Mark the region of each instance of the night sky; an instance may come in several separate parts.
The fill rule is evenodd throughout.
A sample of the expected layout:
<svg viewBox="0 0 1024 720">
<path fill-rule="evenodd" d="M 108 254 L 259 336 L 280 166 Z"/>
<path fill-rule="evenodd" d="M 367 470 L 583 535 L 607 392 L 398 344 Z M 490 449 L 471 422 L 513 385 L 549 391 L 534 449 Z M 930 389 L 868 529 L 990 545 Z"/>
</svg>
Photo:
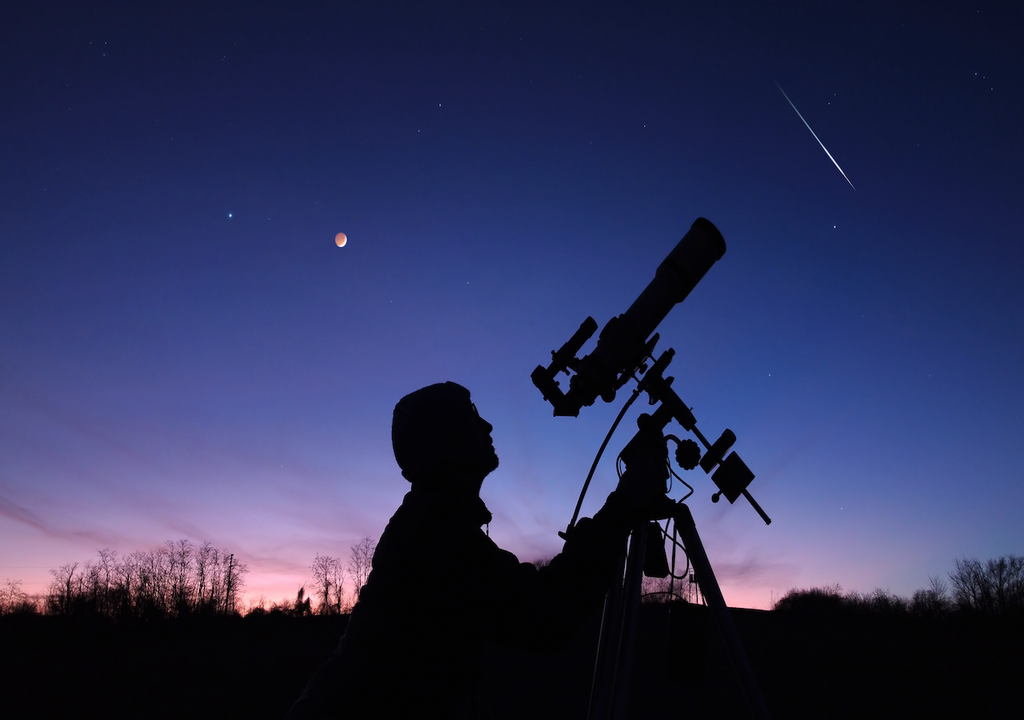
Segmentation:
<svg viewBox="0 0 1024 720">
<path fill-rule="evenodd" d="M 466 386 L 493 433 L 501 466 L 484 484 L 492 538 L 525 561 L 554 555 L 593 457 L 624 399 L 584 409 L 579 418 L 555 418 L 529 378 L 589 315 L 602 324 L 626 310 L 697 216 L 712 220 L 727 240 L 728 252 L 660 326 L 660 349 L 675 348 L 674 386 L 710 438 L 731 427 L 738 451 L 757 476 L 750 489 L 774 522 L 766 527 L 746 502 L 711 504 L 712 482 L 699 470 L 683 476 L 697 488 L 689 503 L 729 603 L 762 608 L 791 588 L 839 584 L 846 590 L 910 593 L 952 569 L 954 558 L 1024 554 L 1024 298 L 1024 61 L 1021 46 L 1024 10 L 1016 3 L 591 3 L 12 2 L 0 6 L 0 578 L 20 579 L 29 593 L 45 589 L 50 569 L 109 548 L 125 554 L 181 537 L 231 550 L 250 567 L 247 592 L 273 600 L 296 594 L 316 553 L 343 557 L 362 536 L 377 538 L 408 488 L 390 452 L 390 415 L 398 398 L 426 384 L 450 379 Z M 638 401 L 614 436 L 583 510 L 592 514 L 615 484 L 614 456 L 635 431 Z M 848 183 L 780 91 L 780 86 L 848 177 Z"/>
</svg>

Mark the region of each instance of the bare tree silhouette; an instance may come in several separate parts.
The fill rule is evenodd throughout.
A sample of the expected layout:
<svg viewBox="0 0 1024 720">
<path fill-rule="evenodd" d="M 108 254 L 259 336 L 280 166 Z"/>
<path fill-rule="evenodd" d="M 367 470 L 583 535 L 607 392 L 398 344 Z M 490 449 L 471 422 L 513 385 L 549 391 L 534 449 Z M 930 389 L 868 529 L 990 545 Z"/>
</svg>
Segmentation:
<svg viewBox="0 0 1024 720">
<path fill-rule="evenodd" d="M 959 608 L 973 610 L 988 614 L 999 615 L 1019 614 L 1024 611 L 1024 558 L 1011 555 L 989 560 L 983 564 L 975 558 L 956 559 L 955 569 L 949 576 L 952 584 L 953 600 Z"/>
<path fill-rule="evenodd" d="M 913 613 L 918 616 L 933 617 L 949 612 L 953 607 L 949 597 L 946 583 L 940 577 L 929 577 L 930 587 L 926 589 L 918 589 L 913 595 L 910 606 Z"/>
<path fill-rule="evenodd" d="M 72 603 L 77 594 L 76 571 L 79 563 L 70 563 L 50 572 L 53 578 L 47 592 L 46 607 L 48 612 L 55 614 L 69 614 L 73 611 Z"/>
<path fill-rule="evenodd" d="M 318 613 L 323 614 L 337 614 L 341 612 L 344 595 L 343 583 L 344 573 L 342 562 L 336 557 L 317 554 L 310 568 L 313 574 L 315 594 L 319 599 Z"/>
<path fill-rule="evenodd" d="M 5 587 L 0 588 L 0 615 L 20 613 L 34 613 L 39 611 L 36 606 L 29 597 L 21 588 L 21 580 L 5 580 Z"/>
<path fill-rule="evenodd" d="M 371 537 L 365 537 L 350 548 L 351 554 L 347 569 L 354 585 L 354 598 L 358 599 L 360 592 L 366 581 L 372 568 L 372 562 L 376 543 Z"/>
</svg>

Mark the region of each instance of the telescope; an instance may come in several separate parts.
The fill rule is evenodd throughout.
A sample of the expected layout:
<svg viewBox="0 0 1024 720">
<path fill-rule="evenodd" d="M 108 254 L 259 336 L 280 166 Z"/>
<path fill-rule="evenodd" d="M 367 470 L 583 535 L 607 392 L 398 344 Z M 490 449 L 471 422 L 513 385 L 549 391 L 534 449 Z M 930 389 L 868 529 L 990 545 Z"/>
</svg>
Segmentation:
<svg viewBox="0 0 1024 720">
<path fill-rule="evenodd" d="M 659 338 L 655 330 L 675 305 L 683 301 L 726 251 L 724 238 L 709 220 L 699 217 L 656 270 L 655 276 L 626 312 L 609 320 L 599 334 L 595 350 L 581 358 L 575 357 L 599 327 L 590 316 L 563 346 L 552 353 L 552 363 L 535 368 L 530 378 L 553 408 L 555 416 L 577 417 L 582 408 L 593 405 L 598 397 L 609 404 L 631 378 L 638 385 L 615 420 L 594 461 L 564 537 L 572 531 L 601 454 L 631 403 L 645 391 L 656 411 L 638 416 L 638 431 L 618 455 L 628 473 L 635 473 L 639 481 L 668 493 L 665 481 L 669 474 L 665 442 L 676 441 L 676 462 L 687 471 L 700 466 L 719 488 L 711 499 L 716 503 L 723 494 L 732 503 L 743 495 L 768 525 L 771 521 L 747 490 L 754 475 L 735 451 L 726 456 L 737 437 L 729 428 L 713 443 L 709 443 L 697 427 L 694 415 L 672 387 L 674 379 L 664 374 L 675 354 L 671 348 L 655 359 L 652 353 Z M 648 545 L 648 535 L 654 532 L 659 540 L 670 534 L 656 522 L 643 521 L 634 527 L 619 569 L 620 581 L 614 584 L 606 600 L 588 715 L 591 720 L 622 720 L 626 717 L 634 638 L 643 575 L 675 578 L 675 549 L 670 567 L 664 546 Z M 665 503 L 671 518 L 687 558 L 724 641 L 752 717 L 767 720 L 770 716 L 685 500 L 689 494 L 680 501 Z M 665 435 L 663 430 L 673 419 L 704 444 L 703 457 L 696 442 Z M 569 376 L 568 389 L 564 391 L 556 378 L 560 372 Z"/>
<path fill-rule="evenodd" d="M 647 391 L 652 404 L 662 403 L 652 416 L 641 416 L 642 431 L 663 430 L 672 419 L 696 436 L 707 449 L 702 458 L 696 443 L 678 443 L 676 456 L 679 464 L 689 471 L 698 465 L 709 475 L 718 466 L 711 478 L 720 490 L 711 497 L 717 503 L 723 494 L 732 504 L 743 495 L 768 525 L 771 521 L 746 489 L 755 476 L 735 452 L 725 455 L 736 441 L 735 434 L 727 428 L 715 443 L 709 443 L 697 427 L 694 415 L 671 387 L 675 378 L 662 376 L 674 356 L 674 350 L 668 350 L 655 361 L 652 353 L 659 337 L 655 330 L 676 304 L 681 303 L 726 251 L 724 238 L 715 225 L 705 218 L 698 218 L 657 269 L 654 278 L 624 313 L 609 320 L 600 333 L 596 348 L 580 360 L 575 356 L 598 328 L 596 321 L 590 316 L 560 349 L 552 352 L 552 362 L 546 367 L 540 364 L 530 376 L 534 384 L 553 407 L 555 416 L 578 416 L 581 409 L 593 405 L 598 397 L 608 404 L 614 401 L 618 390 L 632 378 L 638 380 L 637 392 Z M 569 389 L 564 393 L 556 378 L 559 373 L 569 374 Z"/>
</svg>

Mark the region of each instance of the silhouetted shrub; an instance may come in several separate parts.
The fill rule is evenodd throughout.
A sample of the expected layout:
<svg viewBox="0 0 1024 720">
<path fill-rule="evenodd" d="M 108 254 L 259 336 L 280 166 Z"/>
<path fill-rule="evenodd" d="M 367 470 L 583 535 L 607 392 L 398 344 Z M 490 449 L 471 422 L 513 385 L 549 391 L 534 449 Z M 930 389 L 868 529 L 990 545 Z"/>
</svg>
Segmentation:
<svg viewBox="0 0 1024 720">
<path fill-rule="evenodd" d="M 841 612 L 849 607 L 849 601 L 843 594 L 841 586 L 837 584 L 832 586 L 807 589 L 793 589 L 788 592 L 774 604 L 772 609 L 781 612 L 796 612 L 806 614 L 828 614 Z"/>
<path fill-rule="evenodd" d="M 894 617 L 908 616 L 911 612 L 912 602 L 887 590 L 875 589 L 872 593 L 862 594 L 856 592 L 844 593 L 841 587 L 837 584 L 832 586 L 802 590 L 791 590 L 774 604 L 773 610 L 815 615 L 838 614 L 853 614 Z"/>
<path fill-rule="evenodd" d="M 887 590 L 876 589 L 869 595 L 858 596 L 853 603 L 857 609 L 879 615 L 899 616 L 908 614 L 909 608 L 909 603 L 906 599 Z"/>
</svg>

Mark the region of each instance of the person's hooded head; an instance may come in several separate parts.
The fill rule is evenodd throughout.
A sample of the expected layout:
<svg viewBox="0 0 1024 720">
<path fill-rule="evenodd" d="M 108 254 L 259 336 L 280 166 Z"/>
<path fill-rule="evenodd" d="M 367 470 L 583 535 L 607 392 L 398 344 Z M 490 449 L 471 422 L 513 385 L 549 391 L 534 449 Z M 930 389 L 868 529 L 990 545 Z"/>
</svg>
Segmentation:
<svg viewBox="0 0 1024 720">
<path fill-rule="evenodd" d="M 395 456 L 403 474 L 414 486 L 449 492 L 471 491 L 477 494 L 483 479 L 499 465 L 490 436 L 492 426 L 480 417 L 471 400 L 469 391 L 456 383 L 447 382 L 428 386 L 406 396 L 396 405 L 393 416 L 392 439 Z"/>
</svg>

